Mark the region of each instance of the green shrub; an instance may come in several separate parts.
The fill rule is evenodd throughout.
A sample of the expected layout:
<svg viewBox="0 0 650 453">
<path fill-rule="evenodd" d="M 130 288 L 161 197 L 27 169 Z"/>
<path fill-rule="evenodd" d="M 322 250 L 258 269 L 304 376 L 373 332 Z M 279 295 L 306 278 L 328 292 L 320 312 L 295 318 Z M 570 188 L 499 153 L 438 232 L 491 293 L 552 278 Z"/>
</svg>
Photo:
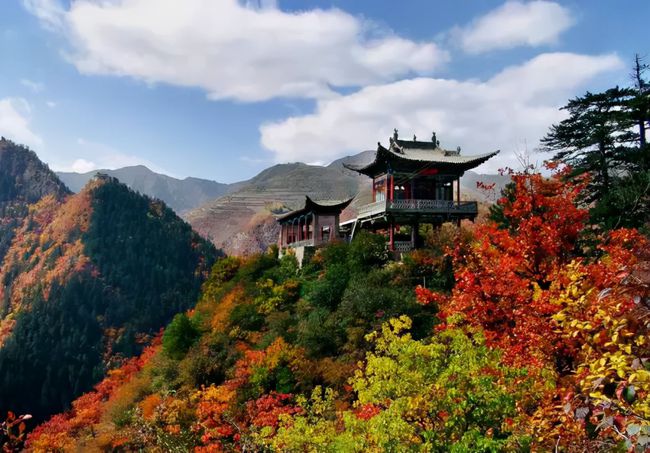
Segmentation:
<svg viewBox="0 0 650 453">
<path fill-rule="evenodd" d="M 351 272 L 362 272 L 372 267 L 381 266 L 387 262 L 389 258 L 386 241 L 384 237 L 379 235 L 373 234 L 362 230 L 355 236 L 354 240 L 350 243 L 348 253 L 348 259 L 349 267 Z"/>
<path fill-rule="evenodd" d="M 318 280 L 309 283 L 308 298 L 314 306 L 332 309 L 337 307 L 346 288 L 350 277 L 350 272 L 345 262 L 332 265 L 327 268 L 322 278 Z"/>
<path fill-rule="evenodd" d="M 230 314 L 229 318 L 231 326 L 236 326 L 243 330 L 252 331 L 258 331 L 264 326 L 264 317 L 260 314 L 259 314 L 255 304 L 248 303 L 237 305 Z"/>
<path fill-rule="evenodd" d="M 240 261 L 238 258 L 230 257 L 225 257 L 217 261 L 212 268 L 210 276 L 208 281 L 212 284 L 220 285 L 232 279 L 236 274 L 240 266 Z"/>
<path fill-rule="evenodd" d="M 184 312 L 176 315 L 165 331 L 163 337 L 163 350 L 171 358 L 178 360 L 185 356 L 190 347 L 193 345 L 200 335 L 200 332 L 194 324 Z"/>
<path fill-rule="evenodd" d="M 324 308 L 316 308 L 299 324 L 297 342 L 300 346 L 304 347 L 309 355 L 313 357 L 322 357 L 336 354 L 345 334 L 342 330 L 342 326 L 335 322 L 329 311 Z"/>
</svg>

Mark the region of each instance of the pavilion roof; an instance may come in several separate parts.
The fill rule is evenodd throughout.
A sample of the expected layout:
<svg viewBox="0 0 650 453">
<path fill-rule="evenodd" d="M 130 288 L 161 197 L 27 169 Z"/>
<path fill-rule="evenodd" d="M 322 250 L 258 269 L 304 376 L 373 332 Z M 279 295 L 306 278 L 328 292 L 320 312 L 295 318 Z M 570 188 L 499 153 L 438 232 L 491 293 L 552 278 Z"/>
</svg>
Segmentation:
<svg viewBox="0 0 650 453">
<path fill-rule="evenodd" d="M 344 200 L 326 200 L 317 202 L 313 200 L 308 196 L 305 196 L 305 202 L 302 208 L 286 213 L 276 218 L 280 223 L 298 217 L 308 214 L 312 212 L 325 215 L 330 214 L 338 214 L 346 208 L 350 204 L 354 197 Z"/>
<path fill-rule="evenodd" d="M 389 139 L 391 145 L 387 148 L 378 143 L 378 147 L 373 161 L 364 165 L 343 164 L 346 168 L 369 176 L 385 171 L 387 165 L 403 163 L 427 166 L 438 164 L 454 168 L 463 171 L 476 167 L 500 152 L 498 151 L 476 155 L 461 155 L 460 146 L 455 150 L 448 150 L 441 148 L 434 134 L 433 141 L 401 140 L 396 138 L 396 134 Z"/>
</svg>

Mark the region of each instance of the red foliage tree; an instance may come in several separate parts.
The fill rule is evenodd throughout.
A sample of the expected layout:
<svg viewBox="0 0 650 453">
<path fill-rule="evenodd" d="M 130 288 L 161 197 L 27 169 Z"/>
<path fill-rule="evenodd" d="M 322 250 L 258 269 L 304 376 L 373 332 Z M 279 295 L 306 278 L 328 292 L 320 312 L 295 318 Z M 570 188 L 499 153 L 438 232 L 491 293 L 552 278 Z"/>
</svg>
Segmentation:
<svg viewBox="0 0 650 453">
<path fill-rule="evenodd" d="M 586 210 L 576 207 L 575 202 L 582 185 L 563 182 L 560 173 L 548 179 L 538 173 L 523 172 L 512 175 L 515 197 L 505 197 L 499 200 L 505 220 L 505 225 L 488 222 L 474 228 L 475 240 L 469 251 L 457 249 L 454 254 L 456 286 L 451 297 L 441 300 L 439 296 L 427 295 L 425 290 L 419 289 L 418 301 L 435 301 L 440 305 L 442 318 L 460 314 L 466 322 L 483 328 L 488 340 L 505 351 L 506 361 L 512 363 L 538 363 L 551 355 L 555 348 L 555 336 L 549 319 L 557 310 L 544 294 L 563 267 L 573 258 L 577 240 L 588 214 Z"/>
</svg>

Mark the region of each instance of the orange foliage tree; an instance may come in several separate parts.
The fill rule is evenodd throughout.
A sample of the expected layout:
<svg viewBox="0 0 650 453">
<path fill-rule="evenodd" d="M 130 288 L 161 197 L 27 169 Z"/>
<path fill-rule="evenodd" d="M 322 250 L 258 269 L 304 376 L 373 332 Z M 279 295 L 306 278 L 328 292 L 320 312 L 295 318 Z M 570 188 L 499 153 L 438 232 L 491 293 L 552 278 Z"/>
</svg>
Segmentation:
<svg viewBox="0 0 650 453">
<path fill-rule="evenodd" d="M 95 386 L 95 390 L 85 394 L 73 401 L 71 410 L 65 413 L 56 415 L 33 430 L 27 438 L 26 446 L 33 451 L 60 451 L 72 447 L 75 435 L 85 429 L 92 429 L 93 425 L 99 422 L 103 411 L 103 403 L 110 399 L 117 389 L 134 377 L 160 348 L 161 339 L 160 333 L 143 352 L 140 356 L 129 359 L 120 367 L 108 372 L 108 376 Z"/>
</svg>

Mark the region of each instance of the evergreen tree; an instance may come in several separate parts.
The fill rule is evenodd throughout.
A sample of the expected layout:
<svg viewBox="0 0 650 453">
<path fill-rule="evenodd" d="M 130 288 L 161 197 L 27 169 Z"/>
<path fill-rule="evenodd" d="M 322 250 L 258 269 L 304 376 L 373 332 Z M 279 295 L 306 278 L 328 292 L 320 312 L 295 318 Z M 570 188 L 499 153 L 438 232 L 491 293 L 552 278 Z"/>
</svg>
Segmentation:
<svg viewBox="0 0 650 453">
<path fill-rule="evenodd" d="M 558 124 L 554 125 L 542 140 L 542 149 L 556 152 L 553 161 L 567 164 L 573 169 L 570 178 L 585 174 L 590 175 L 590 182 L 583 201 L 591 206 L 591 221 L 605 228 L 631 227 L 647 229 L 650 218 L 650 146 L 647 142 L 646 132 L 650 121 L 650 85 L 644 77 L 647 66 L 638 54 L 635 58 L 632 74 L 633 86 L 629 88 L 613 88 L 600 93 L 587 93 L 570 101 L 563 109 L 569 111 L 569 117 Z"/>
<path fill-rule="evenodd" d="M 542 150 L 557 152 L 552 160 L 570 165 L 573 170 L 572 176 L 587 174 L 592 178 L 585 194 L 585 201 L 590 204 L 608 194 L 612 187 L 613 179 L 628 172 L 636 136 L 632 131 L 634 121 L 630 105 L 635 93 L 632 89 L 616 87 L 601 93 L 589 93 L 571 100 L 562 109 L 568 111 L 569 117 L 558 124 L 553 125 L 548 133 L 542 140 Z"/>
</svg>

